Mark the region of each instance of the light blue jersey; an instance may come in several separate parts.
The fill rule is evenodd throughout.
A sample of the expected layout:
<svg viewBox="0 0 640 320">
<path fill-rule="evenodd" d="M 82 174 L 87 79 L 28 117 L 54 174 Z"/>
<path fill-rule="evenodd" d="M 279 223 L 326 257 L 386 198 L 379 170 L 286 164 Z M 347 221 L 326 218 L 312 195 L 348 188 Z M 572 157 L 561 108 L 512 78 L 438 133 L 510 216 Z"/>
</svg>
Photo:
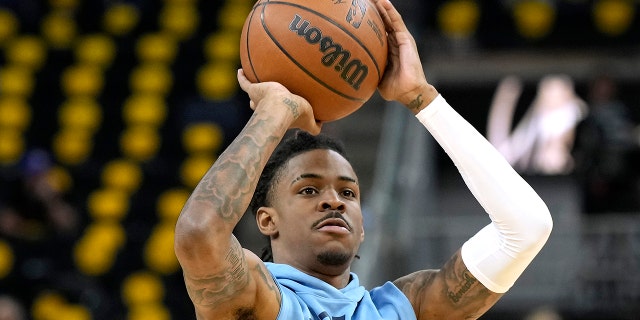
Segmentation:
<svg viewBox="0 0 640 320">
<path fill-rule="evenodd" d="M 413 308 L 406 296 L 392 283 L 388 282 L 369 291 L 359 284 L 357 274 L 351 273 L 351 280 L 345 288 L 338 289 L 323 281 L 308 275 L 288 265 L 269 263 L 265 264 L 271 273 L 279 287 L 282 297 L 281 310 L 276 320 L 396 320 L 415 320 L 416 318 Z"/>
</svg>

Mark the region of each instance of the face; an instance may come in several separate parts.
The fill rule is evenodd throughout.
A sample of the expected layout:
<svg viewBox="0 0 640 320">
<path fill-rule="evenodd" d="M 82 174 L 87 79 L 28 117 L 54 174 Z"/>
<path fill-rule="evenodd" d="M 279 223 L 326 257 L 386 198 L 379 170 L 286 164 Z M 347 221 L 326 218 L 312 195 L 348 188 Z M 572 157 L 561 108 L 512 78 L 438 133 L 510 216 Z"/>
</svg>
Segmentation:
<svg viewBox="0 0 640 320">
<path fill-rule="evenodd" d="M 275 262 L 289 264 L 299 268 L 345 269 L 349 267 L 364 237 L 360 199 L 360 191 L 355 173 L 347 160 L 333 150 L 313 150 L 298 155 L 289 160 L 276 180 L 271 195 L 272 207 L 259 209 L 259 217 L 269 216 L 267 220 L 259 219 L 258 223 L 263 233 L 268 234 L 271 238 Z"/>
</svg>

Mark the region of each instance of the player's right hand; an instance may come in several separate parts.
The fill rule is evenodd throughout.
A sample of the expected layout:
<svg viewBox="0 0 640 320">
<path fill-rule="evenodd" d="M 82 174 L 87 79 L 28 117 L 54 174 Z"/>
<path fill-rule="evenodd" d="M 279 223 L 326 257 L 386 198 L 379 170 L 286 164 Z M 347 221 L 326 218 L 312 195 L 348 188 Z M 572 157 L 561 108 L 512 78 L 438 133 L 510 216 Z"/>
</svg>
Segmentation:
<svg viewBox="0 0 640 320">
<path fill-rule="evenodd" d="M 248 80 L 241 69 L 238 70 L 238 81 L 241 88 L 249 95 L 250 101 L 250 107 L 255 111 L 258 106 L 269 108 L 273 108 L 277 106 L 286 106 L 292 116 L 292 121 L 288 128 L 298 128 L 315 135 L 319 134 L 322 126 L 322 122 L 316 120 L 313 113 L 313 110 L 309 102 L 301 96 L 291 93 L 288 89 L 278 82 L 269 82 L 253 83 Z"/>
</svg>

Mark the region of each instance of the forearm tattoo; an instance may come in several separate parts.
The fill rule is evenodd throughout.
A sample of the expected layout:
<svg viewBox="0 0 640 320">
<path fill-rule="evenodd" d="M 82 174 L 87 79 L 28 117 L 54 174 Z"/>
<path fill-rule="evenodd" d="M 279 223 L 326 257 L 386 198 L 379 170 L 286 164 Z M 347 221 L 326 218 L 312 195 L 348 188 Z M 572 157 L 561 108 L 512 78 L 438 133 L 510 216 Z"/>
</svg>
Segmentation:
<svg viewBox="0 0 640 320">
<path fill-rule="evenodd" d="M 193 200 L 207 202 L 217 209 L 217 213 L 220 218 L 231 223 L 237 223 L 244 212 L 247 201 L 251 198 L 254 186 L 257 181 L 262 165 L 264 150 L 267 146 L 278 144 L 279 138 L 271 136 L 261 137 L 250 133 L 262 131 L 269 123 L 259 119 L 252 119 L 245 130 L 245 134 L 240 134 L 237 139 L 220 157 L 203 178 L 194 192 Z"/>
<path fill-rule="evenodd" d="M 204 306 L 215 308 L 234 297 L 248 285 L 249 281 L 249 275 L 247 271 L 247 264 L 243 250 L 235 238 L 224 260 L 228 267 L 221 273 L 205 276 L 201 278 L 195 278 L 184 275 L 187 290 L 194 304 Z"/>
<path fill-rule="evenodd" d="M 299 104 L 296 102 L 288 98 L 284 98 L 283 102 L 289 107 L 295 119 L 296 117 L 296 120 L 299 116 Z"/>
</svg>

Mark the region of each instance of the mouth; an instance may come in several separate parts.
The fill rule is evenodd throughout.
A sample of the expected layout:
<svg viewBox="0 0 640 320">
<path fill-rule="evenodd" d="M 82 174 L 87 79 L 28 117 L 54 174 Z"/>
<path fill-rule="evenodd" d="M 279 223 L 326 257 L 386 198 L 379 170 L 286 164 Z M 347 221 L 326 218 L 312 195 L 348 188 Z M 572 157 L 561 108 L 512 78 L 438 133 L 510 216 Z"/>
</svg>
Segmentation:
<svg viewBox="0 0 640 320">
<path fill-rule="evenodd" d="M 315 226 L 315 229 L 319 231 L 337 233 L 351 233 L 352 227 L 342 218 L 328 218 L 323 220 Z"/>
</svg>

